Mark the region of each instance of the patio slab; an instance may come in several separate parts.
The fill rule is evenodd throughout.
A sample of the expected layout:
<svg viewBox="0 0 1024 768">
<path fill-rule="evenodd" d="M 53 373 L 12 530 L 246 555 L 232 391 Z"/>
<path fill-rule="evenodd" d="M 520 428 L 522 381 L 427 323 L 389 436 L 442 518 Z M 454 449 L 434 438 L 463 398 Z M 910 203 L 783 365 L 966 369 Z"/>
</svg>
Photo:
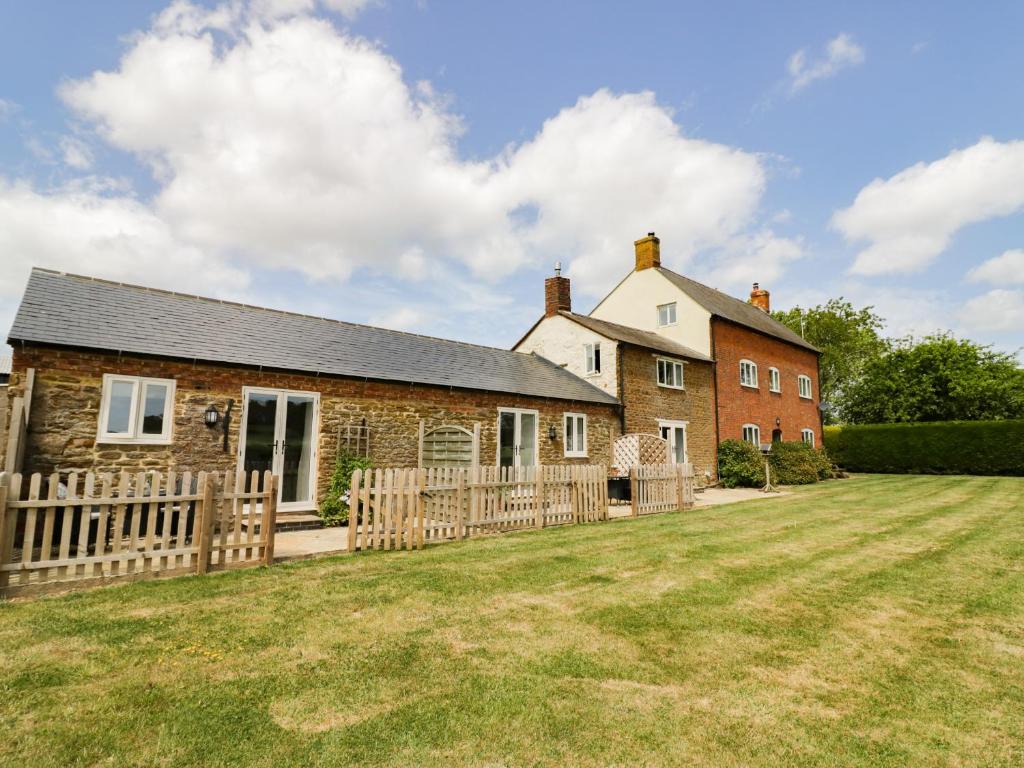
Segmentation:
<svg viewBox="0 0 1024 768">
<path fill-rule="evenodd" d="M 275 538 L 275 561 L 296 560 L 339 553 L 348 552 L 348 526 L 326 528 L 315 530 L 305 530 L 278 532 Z M 758 489 L 740 488 L 731 489 L 719 488 L 710 488 L 696 495 L 695 507 L 700 508 L 756 499 L 772 498 L 791 495 L 791 491 L 784 490 L 774 494 L 765 494 Z M 631 513 L 630 505 L 626 504 L 609 506 L 609 518 L 614 519 L 629 517 Z"/>
</svg>

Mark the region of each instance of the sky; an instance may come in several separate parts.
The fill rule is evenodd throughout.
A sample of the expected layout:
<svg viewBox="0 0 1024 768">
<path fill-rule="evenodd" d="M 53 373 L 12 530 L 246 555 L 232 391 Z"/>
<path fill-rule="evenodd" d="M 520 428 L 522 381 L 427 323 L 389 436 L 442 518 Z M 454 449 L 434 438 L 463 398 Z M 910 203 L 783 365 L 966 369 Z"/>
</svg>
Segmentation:
<svg viewBox="0 0 1024 768">
<path fill-rule="evenodd" d="M 1024 76 L 1024 2 L 771 3 L 445 2 L 438 0 L 105 0 L 93 3 L 0 1 L 0 328 L 9 328 L 32 265 L 497 346 L 511 346 L 543 311 L 543 282 L 558 261 L 572 281 L 574 310 L 587 313 L 633 266 L 632 241 L 654 230 L 661 238 L 663 264 L 741 298 L 755 281 L 771 291 L 773 308 L 809 306 L 840 296 L 879 312 L 892 336 L 947 330 L 1012 352 L 1024 346 Z"/>
</svg>

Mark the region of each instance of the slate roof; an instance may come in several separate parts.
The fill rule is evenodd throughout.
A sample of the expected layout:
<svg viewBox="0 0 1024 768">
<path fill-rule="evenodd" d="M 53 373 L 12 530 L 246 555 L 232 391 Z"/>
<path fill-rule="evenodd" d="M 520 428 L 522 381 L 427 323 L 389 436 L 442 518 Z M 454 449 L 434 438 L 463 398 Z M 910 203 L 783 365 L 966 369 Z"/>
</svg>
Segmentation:
<svg viewBox="0 0 1024 768">
<path fill-rule="evenodd" d="M 433 385 L 599 403 L 618 403 L 614 397 L 539 356 L 356 324 L 38 269 L 33 270 L 9 336 L 9 344 L 21 341 L 331 375 Z"/>
<path fill-rule="evenodd" d="M 681 357 L 709 362 L 714 361 L 711 357 L 650 331 L 646 331 L 574 313 L 562 311 L 559 314 L 603 336 L 636 346 L 647 348 Z"/>
<path fill-rule="evenodd" d="M 723 293 L 663 267 L 657 267 L 659 272 L 711 314 L 801 347 L 817 352 L 817 348 L 806 341 L 799 335 L 761 310 L 744 301 Z"/>
</svg>

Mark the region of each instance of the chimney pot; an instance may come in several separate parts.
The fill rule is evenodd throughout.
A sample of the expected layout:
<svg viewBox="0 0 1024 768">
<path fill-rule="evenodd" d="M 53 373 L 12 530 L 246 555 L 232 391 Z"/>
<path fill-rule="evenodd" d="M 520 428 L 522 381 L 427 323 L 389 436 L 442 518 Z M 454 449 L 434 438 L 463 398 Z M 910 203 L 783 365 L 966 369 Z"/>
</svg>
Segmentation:
<svg viewBox="0 0 1024 768">
<path fill-rule="evenodd" d="M 649 232 L 647 236 L 634 242 L 636 263 L 635 266 L 636 271 L 657 267 L 661 267 L 660 252 L 660 239 L 656 236 L 654 232 Z"/>
<path fill-rule="evenodd" d="M 754 282 L 750 297 L 749 303 L 759 309 L 766 313 L 770 313 L 770 292 L 759 287 L 759 283 Z"/>
</svg>

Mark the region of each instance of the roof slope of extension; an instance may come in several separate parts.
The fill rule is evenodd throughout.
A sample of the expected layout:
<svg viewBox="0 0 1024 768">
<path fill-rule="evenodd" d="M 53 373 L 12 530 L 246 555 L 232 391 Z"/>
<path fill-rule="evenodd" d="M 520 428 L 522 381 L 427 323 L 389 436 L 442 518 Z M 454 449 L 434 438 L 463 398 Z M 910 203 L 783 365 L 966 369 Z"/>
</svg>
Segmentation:
<svg viewBox="0 0 1024 768">
<path fill-rule="evenodd" d="M 582 315 L 562 311 L 558 314 L 608 338 L 641 347 L 647 348 L 677 356 L 708 362 L 714 361 L 711 357 L 650 331 L 646 331 Z"/>
<path fill-rule="evenodd" d="M 657 271 L 713 315 L 815 352 L 820 351 L 785 325 L 775 320 L 767 313 L 740 299 L 730 296 L 663 267 L 656 267 Z"/>
<path fill-rule="evenodd" d="M 614 404 L 618 400 L 589 383 L 539 356 L 305 315 L 153 289 L 34 268 L 10 333 L 9 343 L 31 342 L 282 370 L 518 394 L 559 399 Z"/>
</svg>

